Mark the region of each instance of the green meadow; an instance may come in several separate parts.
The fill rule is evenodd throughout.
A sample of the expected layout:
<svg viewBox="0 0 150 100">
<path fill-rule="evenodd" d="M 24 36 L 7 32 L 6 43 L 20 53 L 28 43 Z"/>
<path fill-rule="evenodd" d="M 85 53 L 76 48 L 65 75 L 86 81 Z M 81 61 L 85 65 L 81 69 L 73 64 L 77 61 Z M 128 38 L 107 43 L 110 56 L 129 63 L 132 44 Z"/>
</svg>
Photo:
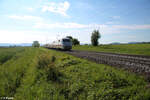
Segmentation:
<svg viewBox="0 0 150 100">
<path fill-rule="evenodd" d="M 117 69 L 107 65 L 99 64 L 82 59 L 74 57 L 70 55 L 64 53 L 43 48 L 21 47 L 14 48 L 0 48 L 0 97 L 12 97 L 16 100 L 150 100 L 150 88 L 148 88 L 148 83 L 143 77 L 123 70 Z M 143 49 L 150 50 L 146 45 L 147 49 L 143 48 Z M 133 51 L 137 48 L 131 48 Z M 120 47 L 120 51 L 124 47 Z M 82 46 L 77 48 L 83 48 Z M 93 48 L 88 50 L 94 50 Z M 138 46 L 141 48 L 142 50 L 142 47 Z M 98 47 L 100 51 L 100 47 Z M 102 50 L 104 50 L 104 46 L 103 48 Z M 123 51 L 119 52 L 122 53 Z"/>
<path fill-rule="evenodd" d="M 73 49 L 76 50 L 83 50 L 90 51 L 105 52 L 118 53 L 125 54 L 129 54 L 144 55 L 149 55 L 150 57 L 150 44 L 121 44 L 119 45 L 104 45 L 94 46 L 96 47 L 89 45 L 84 45 L 74 46 Z"/>
</svg>

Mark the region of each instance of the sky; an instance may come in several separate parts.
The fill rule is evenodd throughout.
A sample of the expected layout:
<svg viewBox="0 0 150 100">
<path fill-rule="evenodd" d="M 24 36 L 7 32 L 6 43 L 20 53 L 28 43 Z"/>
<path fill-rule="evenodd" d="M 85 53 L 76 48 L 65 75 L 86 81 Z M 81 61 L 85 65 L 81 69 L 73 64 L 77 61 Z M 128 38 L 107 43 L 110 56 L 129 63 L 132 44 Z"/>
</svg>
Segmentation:
<svg viewBox="0 0 150 100">
<path fill-rule="evenodd" d="M 98 30 L 101 34 L 101 39 L 98 41 L 102 44 L 105 44 L 115 42 L 119 42 L 123 43 L 130 42 L 140 42 L 144 41 L 146 42 L 150 41 L 150 0 L 0 0 L 0 43 L 31 43 L 36 40 L 42 43 L 50 43 L 53 41 L 66 36 L 72 36 L 77 39 L 82 43 L 91 43 L 91 35 L 94 29 Z"/>
</svg>

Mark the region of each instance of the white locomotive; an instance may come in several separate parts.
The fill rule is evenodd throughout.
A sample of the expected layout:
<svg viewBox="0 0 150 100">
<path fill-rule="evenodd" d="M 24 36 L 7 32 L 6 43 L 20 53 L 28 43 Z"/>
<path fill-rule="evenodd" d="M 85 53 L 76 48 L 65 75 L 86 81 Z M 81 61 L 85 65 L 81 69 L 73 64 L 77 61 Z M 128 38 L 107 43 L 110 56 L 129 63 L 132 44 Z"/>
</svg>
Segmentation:
<svg viewBox="0 0 150 100">
<path fill-rule="evenodd" d="M 65 50 L 71 50 L 72 48 L 72 41 L 68 38 L 64 38 L 60 39 L 56 41 L 54 41 L 50 44 L 46 44 L 45 47 L 48 48 L 62 49 Z"/>
</svg>

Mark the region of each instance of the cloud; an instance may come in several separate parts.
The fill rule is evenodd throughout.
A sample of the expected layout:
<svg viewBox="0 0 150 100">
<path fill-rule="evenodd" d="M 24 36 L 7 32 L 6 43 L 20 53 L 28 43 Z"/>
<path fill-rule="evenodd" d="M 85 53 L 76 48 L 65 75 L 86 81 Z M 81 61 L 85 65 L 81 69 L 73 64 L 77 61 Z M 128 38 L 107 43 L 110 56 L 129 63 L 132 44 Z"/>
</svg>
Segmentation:
<svg viewBox="0 0 150 100">
<path fill-rule="evenodd" d="M 120 19 L 122 17 L 118 16 L 112 16 L 113 19 Z"/>
<path fill-rule="evenodd" d="M 80 37 L 81 35 L 82 34 L 86 34 L 90 33 L 94 30 L 96 29 L 100 31 L 103 34 L 114 34 L 121 33 L 126 30 L 141 30 L 150 29 L 150 25 L 116 25 L 100 24 L 87 24 L 71 23 L 56 23 L 52 24 L 44 23 L 37 23 L 32 27 L 39 29 L 46 29 L 55 30 L 55 29 L 59 30 L 58 32 L 57 30 L 58 34 L 60 31 L 61 30 L 65 30 L 65 33 L 68 29 L 68 33 L 81 33 L 80 35 L 78 34 Z M 77 32 L 78 29 L 81 32 Z M 72 32 L 69 32 L 70 31 Z"/>
<path fill-rule="evenodd" d="M 150 29 L 150 25 L 113 25 L 112 28 L 123 29 L 135 30 L 144 29 Z"/>
<path fill-rule="evenodd" d="M 31 7 L 25 9 L 31 12 L 35 9 Z"/>
<path fill-rule="evenodd" d="M 26 20 L 37 21 L 41 21 L 44 20 L 40 17 L 27 15 L 21 16 L 15 15 L 11 15 L 7 17 L 18 20 Z"/>
<path fill-rule="evenodd" d="M 47 11 L 60 14 L 64 16 L 68 16 L 66 13 L 70 6 L 70 3 L 66 1 L 65 2 L 61 3 L 63 2 L 59 3 L 51 2 L 46 5 L 45 4 L 42 8 L 42 12 L 46 12 Z"/>
<path fill-rule="evenodd" d="M 70 23 L 51 23 L 53 24 L 40 22 L 38 23 L 37 23 L 32 27 L 37 28 L 43 28 L 44 29 L 49 28 L 47 29 L 52 28 L 60 28 L 71 29 L 86 28 L 91 28 L 100 29 L 98 28 L 109 29 L 113 28 L 116 29 L 126 29 L 131 30 L 146 29 L 150 29 L 150 25 L 149 24 L 145 25 L 115 25 L 101 24 L 81 24 L 72 22 Z"/>
<path fill-rule="evenodd" d="M 0 30 L 0 37 L 1 35 L 0 39 L 0 43 L 31 43 L 36 40 L 37 40 L 41 43 L 45 43 L 46 41 L 47 36 L 49 40 L 55 40 L 55 38 L 56 40 L 55 35 L 51 34 L 50 33 L 45 31 L 46 32 L 42 31 L 30 31 L 26 30 L 28 31 L 24 30 L 20 31 L 14 30 Z"/>
<path fill-rule="evenodd" d="M 45 29 L 54 28 L 64 28 L 68 29 L 79 28 L 86 28 L 89 26 L 87 25 L 75 23 L 58 23 L 50 24 L 44 23 L 40 22 L 42 23 L 36 23 L 34 27 L 35 28 L 41 28 Z"/>
<path fill-rule="evenodd" d="M 118 33 L 122 34 L 122 32 L 125 32 L 121 30 L 123 29 L 128 30 L 126 29 L 133 30 L 139 30 L 150 29 L 150 25 L 108 25 L 92 24 L 84 25 L 86 24 L 70 23 L 58 23 L 56 24 L 46 24 L 49 26 L 40 26 L 40 25 L 36 28 L 43 28 L 44 30 L 40 31 L 42 30 L 33 31 L 31 30 L 23 30 L 19 31 L 15 30 L 0 30 L 0 42 L 3 43 L 31 43 L 35 40 L 37 40 L 41 43 L 50 43 L 58 38 L 68 36 L 66 35 L 70 35 L 74 37 L 79 39 L 82 43 L 89 43 L 91 34 L 94 29 L 98 29 L 102 35 L 103 36 L 107 35 L 108 34 L 113 35 L 114 40 L 108 40 L 112 38 L 108 37 L 107 36 L 107 40 L 106 37 L 102 38 L 102 41 L 110 43 L 108 42 L 111 41 L 115 41 L 117 36 L 116 33 Z M 135 37 L 128 37 L 128 39 L 132 39 Z M 52 28 L 63 28 L 61 29 L 51 29 Z M 122 41 L 127 41 L 123 39 L 122 37 Z M 45 31 L 47 30 L 45 29 L 50 29 L 50 30 Z M 59 36 L 59 37 L 57 36 L 58 34 Z M 124 37 L 124 35 L 121 36 Z"/>
<path fill-rule="evenodd" d="M 98 24 L 86 24 L 72 23 L 56 23 L 52 24 L 44 23 L 36 23 L 33 27 L 33 28 L 42 29 L 56 29 L 60 30 L 58 29 L 64 29 L 69 30 L 76 29 L 70 32 L 74 32 L 77 33 L 74 31 L 78 30 L 82 31 L 80 32 L 81 34 L 83 30 L 85 34 L 87 31 L 87 33 L 91 33 L 94 29 L 101 30 L 99 31 L 105 34 L 118 33 L 121 31 L 119 29 L 113 28 L 112 27 L 108 25 Z"/>
<path fill-rule="evenodd" d="M 114 24 L 114 22 L 113 21 L 110 21 L 106 22 L 106 24 Z"/>
</svg>

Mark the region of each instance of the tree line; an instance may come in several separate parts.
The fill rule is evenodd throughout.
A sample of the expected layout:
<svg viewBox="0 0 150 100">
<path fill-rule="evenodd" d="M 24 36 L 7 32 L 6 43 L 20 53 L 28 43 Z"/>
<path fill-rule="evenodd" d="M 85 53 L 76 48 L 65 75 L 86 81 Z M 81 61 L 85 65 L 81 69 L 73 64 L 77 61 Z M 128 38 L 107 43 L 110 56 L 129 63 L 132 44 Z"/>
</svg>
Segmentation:
<svg viewBox="0 0 150 100">
<path fill-rule="evenodd" d="M 98 41 L 101 37 L 101 35 L 99 31 L 100 30 L 95 30 L 92 32 L 91 39 L 91 44 L 94 46 L 98 46 L 99 45 L 99 41 Z M 72 45 L 80 45 L 80 41 L 77 39 L 72 37 L 72 36 L 68 36 L 66 37 L 72 40 Z"/>
<path fill-rule="evenodd" d="M 99 31 L 100 30 L 95 30 L 92 32 L 91 39 L 91 44 L 94 46 L 98 46 L 99 45 L 99 41 L 98 41 L 101 37 L 101 35 Z M 72 41 L 72 45 L 80 45 L 80 41 L 76 38 L 74 38 L 71 36 L 66 36 L 66 38 L 68 38 Z M 33 42 L 32 46 L 35 47 L 40 47 L 40 43 L 37 41 L 33 41 Z"/>
</svg>

